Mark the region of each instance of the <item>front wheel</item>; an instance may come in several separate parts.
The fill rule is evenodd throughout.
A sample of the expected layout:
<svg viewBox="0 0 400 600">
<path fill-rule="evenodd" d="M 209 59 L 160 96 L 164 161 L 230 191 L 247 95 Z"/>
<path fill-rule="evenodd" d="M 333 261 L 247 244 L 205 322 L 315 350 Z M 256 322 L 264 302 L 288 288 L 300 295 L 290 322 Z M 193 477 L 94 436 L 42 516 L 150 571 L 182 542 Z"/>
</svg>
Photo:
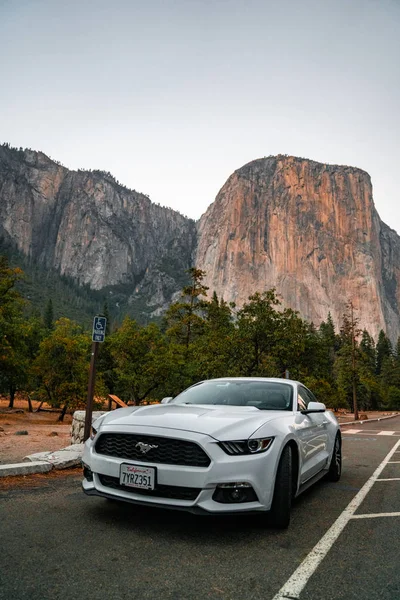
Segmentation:
<svg viewBox="0 0 400 600">
<path fill-rule="evenodd" d="M 336 482 L 341 478 L 342 464 L 341 438 L 339 434 L 337 434 L 335 440 L 333 452 L 329 470 L 326 477 L 329 481 Z"/>
<path fill-rule="evenodd" d="M 285 529 L 289 526 L 292 498 L 292 450 L 290 446 L 286 446 L 283 451 L 279 463 L 275 483 L 274 494 L 269 517 L 270 524 L 274 527 L 280 529 Z"/>
</svg>

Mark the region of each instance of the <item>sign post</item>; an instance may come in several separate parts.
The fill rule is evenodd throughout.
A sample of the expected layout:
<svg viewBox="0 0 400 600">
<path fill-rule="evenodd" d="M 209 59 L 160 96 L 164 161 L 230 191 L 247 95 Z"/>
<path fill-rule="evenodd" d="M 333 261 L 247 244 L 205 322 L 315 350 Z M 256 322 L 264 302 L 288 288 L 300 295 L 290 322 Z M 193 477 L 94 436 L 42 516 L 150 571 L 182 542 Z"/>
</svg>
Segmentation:
<svg viewBox="0 0 400 600">
<path fill-rule="evenodd" d="M 95 316 L 93 321 L 92 340 L 92 347 L 90 367 L 89 375 L 88 390 L 85 419 L 84 438 L 84 443 L 90 436 L 90 434 L 92 419 L 94 390 L 96 370 L 96 361 L 98 353 L 99 343 L 104 342 L 106 329 L 106 317 Z"/>
</svg>

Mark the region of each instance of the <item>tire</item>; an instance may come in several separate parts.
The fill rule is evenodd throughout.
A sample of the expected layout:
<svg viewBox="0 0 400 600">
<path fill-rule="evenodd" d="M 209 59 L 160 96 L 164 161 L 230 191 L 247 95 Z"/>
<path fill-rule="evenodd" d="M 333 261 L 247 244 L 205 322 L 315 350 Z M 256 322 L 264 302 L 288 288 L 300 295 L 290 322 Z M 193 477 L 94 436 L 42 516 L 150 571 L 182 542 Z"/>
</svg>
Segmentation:
<svg viewBox="0 0 400 600">
<path fill-rule="evenodd" d="M 337 433 L 335 440 L 333 452 L 331 461 L 328 473 L 327 473 L 326 477 L 329 481 L 336 482 L 340 480 L 342 468 L 341 436 Z"/>
<path fill-rule="evenodd" d="M 279 529 L 285 529 L 289 526 L 292 500 L 292 450 L 290 446 L 286 446 L 283 451 L 280 459 L 276 475 L 273 500 L 269 514 L 269 522 L 272 527 Z"/>
</svg>

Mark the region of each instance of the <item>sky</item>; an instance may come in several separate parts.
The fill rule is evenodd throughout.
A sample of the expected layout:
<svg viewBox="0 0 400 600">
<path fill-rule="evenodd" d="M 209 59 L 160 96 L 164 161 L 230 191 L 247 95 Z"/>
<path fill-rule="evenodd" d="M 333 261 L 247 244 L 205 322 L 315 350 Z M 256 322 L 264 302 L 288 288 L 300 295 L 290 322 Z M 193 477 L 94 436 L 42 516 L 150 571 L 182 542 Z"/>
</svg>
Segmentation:
<svg viewBox="0 0 400 600">
<path fill-rule="evenodd" d="M 231 173 L 253 159 L 281 153 L 304 157 L 323 162 L 361 167 L 371 175 L 376 206 L 382 219 L 400 234 L 400 195 L 399 191 L 400 135 L 400 0 L 113 0 L 0 0 L 0 141 L 41 151 L 72 169 L 84 168 L 109 170 L 122 184 L 149 195 L 154 202 L 173 208 L 197 220 L 207 208 Z"/>
</svg>

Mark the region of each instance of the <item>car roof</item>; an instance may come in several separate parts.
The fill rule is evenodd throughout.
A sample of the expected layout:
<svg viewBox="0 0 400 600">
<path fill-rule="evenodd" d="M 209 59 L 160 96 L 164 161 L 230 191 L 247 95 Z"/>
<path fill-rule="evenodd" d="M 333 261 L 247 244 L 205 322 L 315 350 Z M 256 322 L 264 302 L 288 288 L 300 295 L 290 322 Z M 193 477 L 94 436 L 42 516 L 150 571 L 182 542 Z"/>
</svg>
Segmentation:
<svg viewBox="0 0 400 600">
<path fill-rule="evenodd" d="M 226 377 L 222 378 L 214 378 L 206 380 L 203 380 L 204 382 L 209 381 L 247 381 L 262 382 L 266 382 L 285 383 L 293 385 L 293 384 L 297 385 L 301 384 L 298 381 L 284 378 L 280 378 L 254 377 Z"/>
</svg>

